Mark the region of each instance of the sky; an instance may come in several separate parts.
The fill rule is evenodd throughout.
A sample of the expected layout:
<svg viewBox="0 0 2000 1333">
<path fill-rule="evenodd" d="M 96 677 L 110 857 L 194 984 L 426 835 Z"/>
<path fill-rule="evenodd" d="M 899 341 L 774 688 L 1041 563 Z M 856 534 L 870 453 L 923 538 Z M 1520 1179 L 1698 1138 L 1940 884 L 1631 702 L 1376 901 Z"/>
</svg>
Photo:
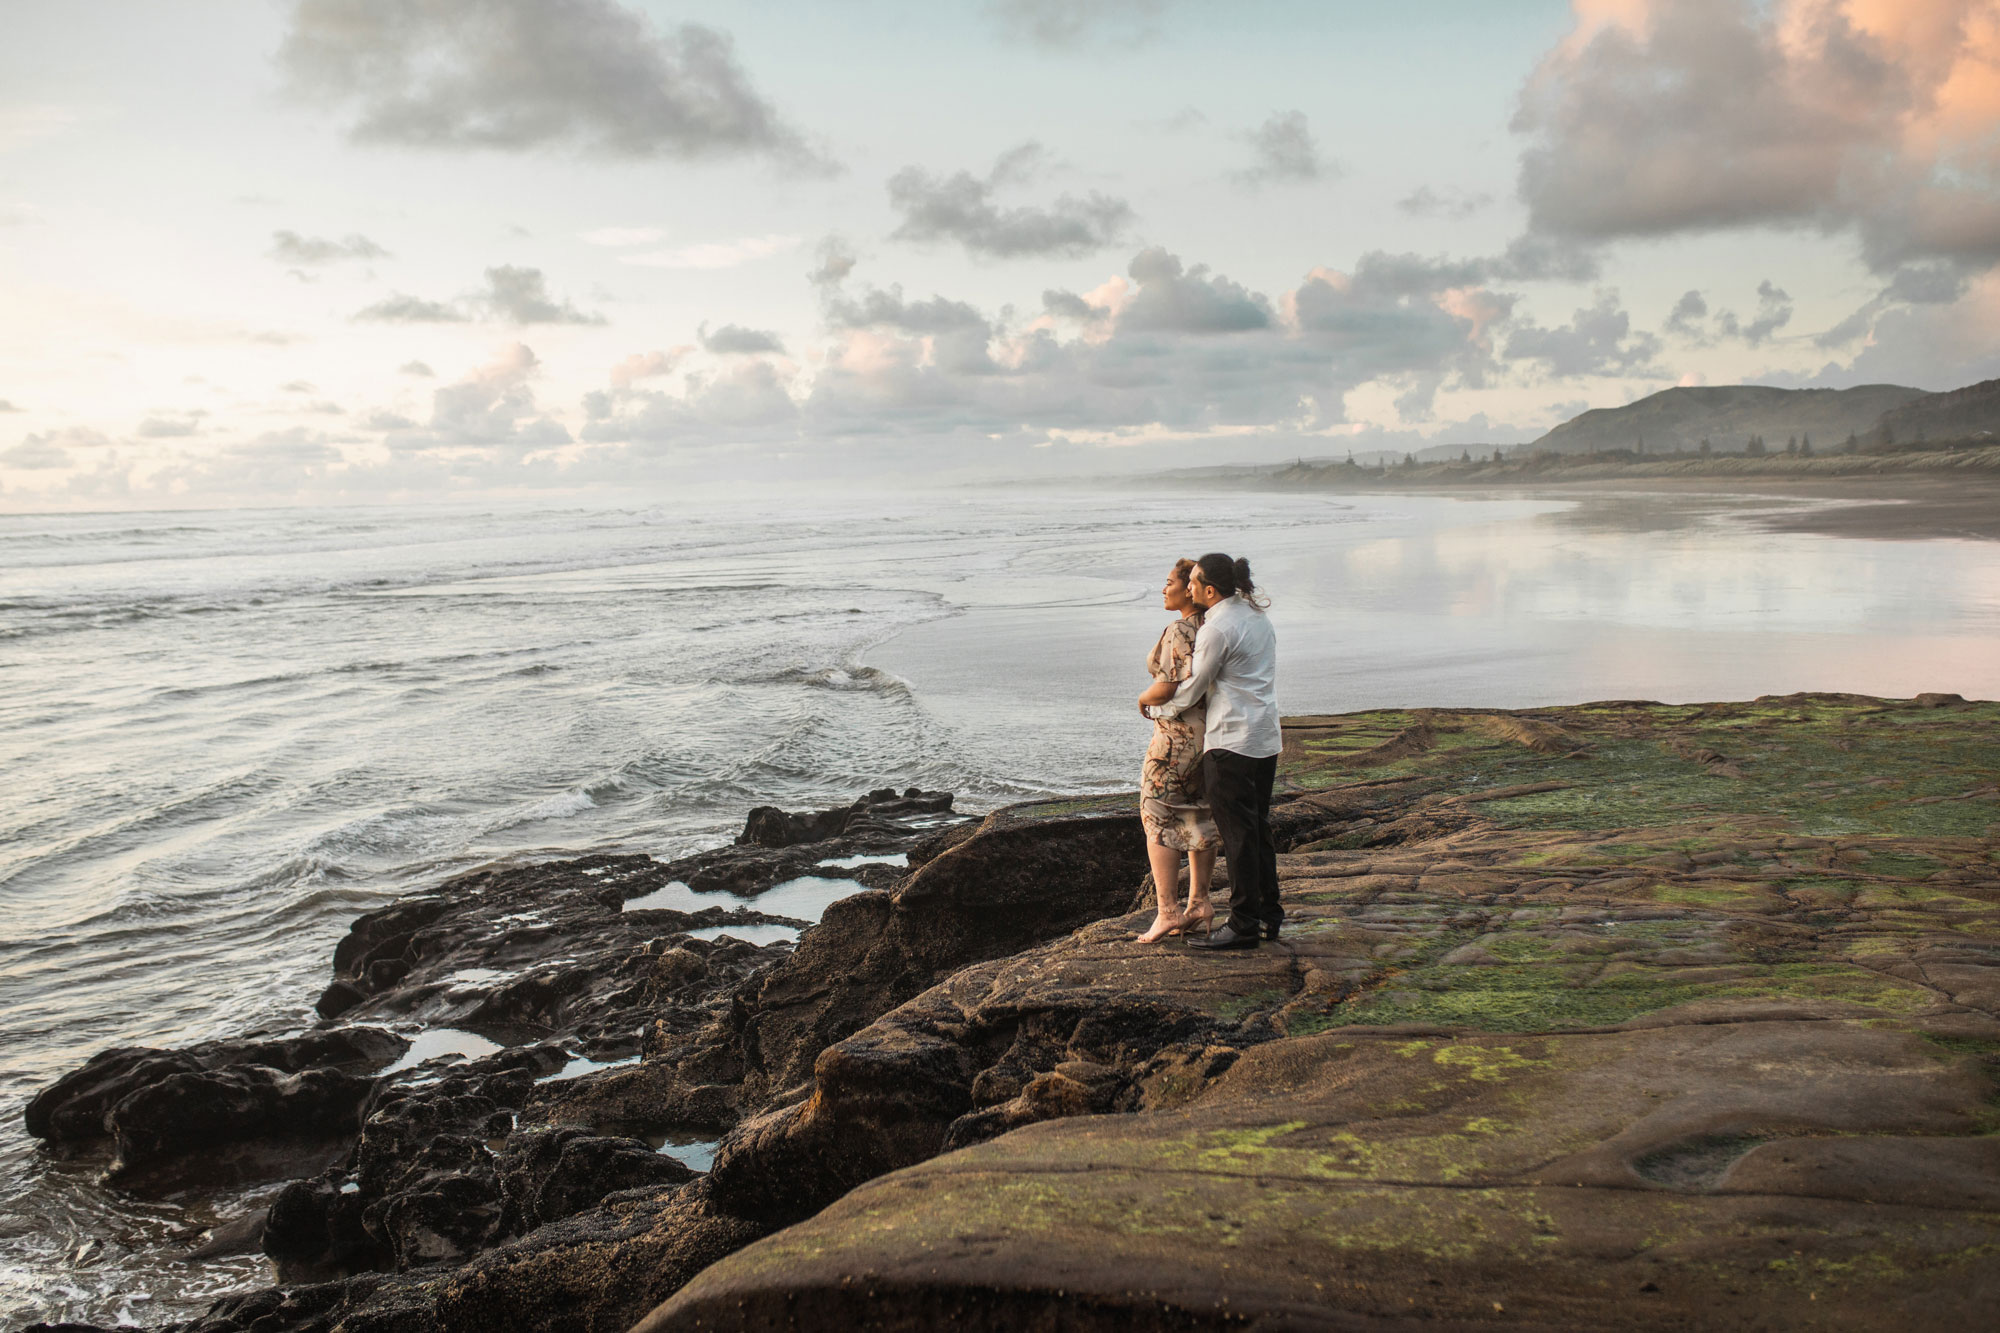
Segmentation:
<svg viewBox="0 0 2000 1333">
<path fill-rule="evenodd" d="M 1148 0 L 741 0 L 728 4 L 601 0 L 0 0 L 0 512 L 600 495 L 659 499 L 718 483 L 856 485 L 1076 475 L 1528 441 L 1571 416 L 1683 384 L 1959 387 L 2000 373 L 2000 0 L 1433 0 L 1423 3 Z"/>
</svg>

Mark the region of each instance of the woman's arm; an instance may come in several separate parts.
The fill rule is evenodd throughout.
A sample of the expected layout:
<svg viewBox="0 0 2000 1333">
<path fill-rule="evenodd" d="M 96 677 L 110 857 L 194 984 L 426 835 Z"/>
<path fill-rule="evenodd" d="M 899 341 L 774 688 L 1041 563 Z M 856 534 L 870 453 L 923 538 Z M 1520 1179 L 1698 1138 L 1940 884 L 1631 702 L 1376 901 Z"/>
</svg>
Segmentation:
<svg viewBox="0 0 2000 1333">
<path fill-rule="evenodd" d="M 1225 652 L 1222 627 L 1205 625 L 1195 639 L 1192 660 L 1192 669 L 1187 679 L 1178 682 L 1172 697 L 1158 706 L 1156 711 L 1149 715 L 1158 720 L 1167 720 L 1176 717 L 1205 696 L 1219 673 Z"/>
<path fill-rule="evenodd" d="M 1167 680 L 1155 682 L 1139 695 L 1139 703 L 1141 708 L 1164 703 L 1172 698 L 1178 687 L 1178 681 Z"/>
</svg>

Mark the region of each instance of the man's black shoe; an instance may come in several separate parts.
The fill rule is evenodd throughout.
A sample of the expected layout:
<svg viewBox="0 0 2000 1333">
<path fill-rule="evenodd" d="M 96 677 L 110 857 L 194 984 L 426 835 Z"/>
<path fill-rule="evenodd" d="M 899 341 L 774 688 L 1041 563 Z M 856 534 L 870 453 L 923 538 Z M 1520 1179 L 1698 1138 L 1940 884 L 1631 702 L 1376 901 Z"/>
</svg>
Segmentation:
<svg viewBox="0 0 2000 1333">
<path fill-rule="evenodd" d="M 1208 935 L 1190 938 L 1188 942 L 1190 947 L 1199 949 L 1218 950 L 1256 948 L 1261 941 L 1257 933 L 1238 933 L 1233 926 L 1226 925 Z"/>
<path fill-rule="evenodd" d="M 1268 920 L 1261 923 L 1262 939 L 1274 941 L 1279 938 L 1281 922 Z"/>
</svg>

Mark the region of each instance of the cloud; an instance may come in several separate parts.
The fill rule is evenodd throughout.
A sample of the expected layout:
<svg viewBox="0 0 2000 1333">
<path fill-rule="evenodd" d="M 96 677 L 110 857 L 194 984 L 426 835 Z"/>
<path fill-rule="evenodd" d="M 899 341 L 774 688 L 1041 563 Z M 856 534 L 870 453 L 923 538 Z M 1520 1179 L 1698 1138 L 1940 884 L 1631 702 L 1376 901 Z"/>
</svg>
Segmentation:
<svg viewBox="0 0 2000 1333">
<path fill-rule="evenodd" d="M 1143 251 L 1131 261 L 1127 271 L 1138 287 L 1117 315 L 1120 332 L 1171 332 L 1197 334 L 1238 332 L 1270 327 L 1274 316 L 1268 299 L 1225 277 L 1211 277 L 1205 264 L 1186 269 L 1179 258 L 1158 246 Z"/>
<path fill-rule="evenodd" d="M 1497 369 L 1493 344 L 1497 329 L 1510 318 L 1516 297 L 1484 288 L 1484 265 L 1477 261 L 1453 261 L 1377 251 L 1362 255 L 1350 274 L 1318 268 L 1287 299 L 1291 324 L 1338 359 L 1346 378 L 1358 384 L 1379 378 L 1404 379 L 1407 401 L 1398 410 L 1406 417 L 1429 415 L 1431 400 L 1448 375 L 1478 388 Z"/>
<path fill-rule="evenodd" d="M 290 230 L 273 231 L 273 246 L 267 257 L 281 263 L 299 265 L 321 265 L 348 260 L 363 260 L 389 257 L 389 252 L 365 236 L 353 233 L 339 240 L 303 236 Z"/>
<path fill-rule="evenodd" d="M 1657 378 L 1665 375 L 1653 363 L 1662 346 L 1655 334 L 1632 332 L 1630 317 L 1622 307 L 1616 290 L 1599 291 L 1593 306 L 1576 310 L 1569 325 L 1544 328 L 1530 322 L 1518 323 L 1505 340 L 1503 354 L 1508 360 L 1537 362 L 1550 377 L 1597 376 L 1628 376 Z"/>
<path fill-rule="evenodd" d="M 1095 304 L 1072 292 L 1061 290 L 1045 290 L 1042 295 L 1043 309 L 1052 316 L 1079 321 L 1088 324 L 1095 324 L 1107 318 L 1111 312 L 1110 307 Z"/>
<path fill-rule="evenodd" d="M 447 323 L 466 322 L 469 316 L 452 305 L 431 301 L 405 294 L 397 293 L 359 311 L 352 317 L 356 320 L 402 323 Z"/>
<path fill-rule="evenodd" d="M 0 414 L 12 413 L 16 413 L 24 410 L 9 400 L 5 399 L 0 399 Z"/>
<path fill-rule="evenodd" d="M 203 411 L 197 410 L 190 412 L 150 416 L 140 422 L 134 434 L 142 438 L 176 438 L 192 436 L 199 433 L 201 420 L 209 414 Z"/>
<path fill-rule="evenodd" d="M 906 167 L 888 180 L 890 203 L 903 217 L 892 239 L 920 243 L 955 240 L 972 256 L 990 258 L 1081 258 L 1118 242 L 1134 217 L 1125 201 L 1093 191 L 1083 198 L 1064 193 L 1046 207 L 1025 206 L 1001 207 L 993 198 L 999 189 L 1028 181 L 1038 172 L 1043 158 L 1041 146 L 1030 141 L 1002 154 L 984 177 L 962 170 L 944 178 L 915 166 Z"/>
<path fill-rule="evenodd" d="M 1567 237 L 1555 237 L 1530 233 L 1514 239 L 1500 256 L 1491 261 L 1489 268 L 1494 277 L 1514 281 L 1581 283 L 1595 280 L 1601 273 L 1601 263 L 1596 244 Z"/>
<path fill-rule="evenodd" d="M 705 323 L 698 334 L 704 350 L 717 354 L 753 354 L 766 353 L 785 354 L 784 344 L 776 333 L 752 329 L 734 324 L 723 325 L 712 334 L 708 333 Z"/>
<path fill-rule="evenodd" d="M 1311 181 L 1338 174 L 1338 165 L 1321 159 L 1317 143 L 1302 112 L 1293 110 L 1275 113 L 1256 130 L 1242 136 L 1253 149 L 1253 161 L 1249 167 L 1234 174 L 1236 179 L 1246 184 L 1259 185 L 1282 182 Z"/>
<path fill-rule="evenodd" d="M 1764 376 L 1762 381 L 1792 387 L 1844 387 L 1872 383 L 1904 384 L 1937 392 L 2000 377 L 2000 270 L 1973 279 L 1959 299 L 1888 305 L 1877 310 L 1857 337 L 1861 342 L 1850 359 L 1828 361 L 1817 374 Z"/>
<path fill-rule="evenodd" d="M 485 448 L 511 456 L 569 442 L 569 431 L 538 408 L 531 384 L 541 370 L 539 360 L 531 349 L 518 342 L 504 347 L 494 360 L 457 381 L 434 390 L 431 419 L 419 429 L 391 433 L 385 441 L 393 452 L 405 453 L 454 448 Z"/>
<path fill-rule="evenodd" d="M 504 265 L 485 269 L 486 288 L 447 304 L 399 293 L 357 312 L 353 319 L 397 323 L 464 323 L 476 317 L 521 326 L 539 324 L 601 325 L 607 322 L 601 314 L 581 311 L 566 299 L 558 303 L 548 294 L 545 277 L 539 269 Z M 406 366 L 403 373 L 414 373 Z"/>
<path fill-rule="evenodd" d="M 580 238 L 590 245 L 607 248 L 619 248 L 656 243 L 665 237 L 664 229 L 654 227 L 613 227 L 600 228 L 580 234 Z"/>
<path fill-rule="evenodd" d="M 485 270 L 488 290 L 475 300 L 490 316 L 518 325 L 543 324 L 598 325 L 606 322 L 602 315 L 580 311 L 567 300 L 557 303 L 548 294 L 544 277 L 540 270 L 502 265 Z"/>
<path fill-rule="evenodd" d="M 281 462 L 295 464 L 324 464 L 344 461 L 344 452 L 336 446 L 339 438 L 299 426 L 262 434 L 250 441 L 229 445 L 222 452 L 231 459 L 246 462 Z"/>
<path fill-rule="evenodd" d="M 1708 345 L 1725 340 L 1739 340 L 1751 347 L 1761 346 L 1770 341 L 1792 318 L 1794 306 L 1791 296 L 1766 278 L 1758 286 L 1758 313 L 1746 324 L 1733 311 L 1725 309 L 1714 311 L 1712 320 L 1709 303 L 1700 291 L 1690 289 L 1677 301 L 1663 326 L 1663 331 L 1697 345 Z"/>
<path fill-rule="evenodd" d="M 620 262 L 641 266 L 680 269 L 708 270 L 734 267 L 792 249 L 800 243 L 795 235 L 771 234 L 762 236 L 742 238 L 734 241 L 699 244 L 675 249 L 620 255 Z"/>
<path fill-rule="evenodd" d="M 986 0 L 985 12 L 1005 36 L 1048 49 L 1074 48 L 1104 43 L 1136 43 L 1150 40 L 1158 34 L 1160 21 L 1169 0 Z"/>
<path fill-rule="evenodd" d="M 1709 307 L 1703 295 L 1697 290 L 1688 290 L 1676 303 L 1665 324 L 1666 331 L 1691 340 L 1700 341 L 1705 339 L 1705 333 L 1700 324 L 1709 316 Z"/>
<path fill-rule="evenodd" d="M 680 394 L 616 387 L 612 392 L 587 395 L 584 441 L 635 443 L 648 446 L 734 442 L 747 433 L 770 436 L 774 428 L 789 431 L 795 428 L 801 410 L 784 375 L 771 362 L 745 361 L 712 376 L 688 375 L 686 390 Z"/>
<path fill-rule="evenodd" d="M 0 466 L 24 470 L 41 470 L 67 467 L 71 462 L 69 452 L 46 435 L 29 435 L 12 447 L 0 453 Z"/>
<path fill-rule="evenodd" d="M 398 368 L 398 373 L 403 375 L 422 378 L 434 378 L 436 372 L 427 364 L 420 360 L 411 360 Z"/>
<path fill-rule="evenodd" d="M 693 349 L 687 346 L 680 346 L 669 350 L 633 354 L 614 365 L 609 374 L 609 380 L 614 390 L 624 391 L 641 382 L 671 374 Z"/>
<path fill-rule="evenodd" d="M 684 391 L 640 390 L 630 383 L 587 396 L 584 440 L 611 449 L 778 448 L 845 440 L 881 449 L 966 450 L 984 458 L 997 448 L 1062 442 L 1116 444 L 1166 440 L 1296 439 L 1324 447 L 1324 431 L 1345 431 L 1345 395 L 1357 386 L 1380 381 L 1397 391 L 1407 419 L 1429 416 L 1439 390 L 1481 384 L 1505 369 L 1494 348 L 1515 299 L 1482 286 L 1487 263 L 1380 254 L 1364 256 L 1351 274 L 1317 269 L 1295 289 L 1270 296 L 1156 247 L 1136 254 L 1122 272 L 1089 291 L 1046 290 L 1032 318 L 1003 307 L 995 314 L 946 295 L 912 296 L 899 287 L 820 281 L 823 345 L 809 370 L 749 359 L 713 377 L 690 376 Z"/>
<path fill-rule="evenodd" d="M 1396 207 L 1407 215 L 1421 217 L 1443 217 L 1454 220 L 1463 220 L 1491 205 L 1494 197 L 1488 192 L 1472 193 L 1456 187 L 1447 187 L 1441 191 L 1425 184 L 1398 201 Z"/>
<path fill-rule="evenodd" d="M 277 58 L 292 93 L 305 100 L 351 112 L 349 136 L 360 143 L 508 150 L 575 148 L 609 157 L 694 159 L 760 156 L 796 166 L 825 165 L 754 87 L 736 61 L 729 36 L 698 24 L 683 24 L 662 33 L 641 13 L 609 0 L 299 0 Z"/>
<path fill-rule="evenodd" d="M 819 263 L 808 275 L 808 280 L 816 287 L 837 286 L 851 274 L 858 261 L 851 247 L 841 236 L 830 235 L 821 241 L 817 249 Z"/>
<path fill-rule="evenodd" d="M 1961 299 L 1971 287 L 1971 279 L 1961 266 L 1949 261 L 1936 261 L 1931 263 L 1906 265 L 1892 272 L 1889 283 L 1852 314 L 1814 338 L 1815 345 L 1824 349 L 1845 346 L 1870 334 L 1883 313 L 1894 309 L 1925 305 L 1948 305 Z"/>
<path fill-rule="evenodd" d="M 23 470 L 48 470 L 72 466 L 72 449 L 98 449 L 111 447 L 114 442 L 97 431 L 73 427 L 41 433 L 29 433 L 16 445 L 0 454 L 0 465 Z"/>
<path fill-rule="evenodd" d="M 1577 26 L 1540 64 L 1525 87 L 1513 127 L 1529 139 L 1520 166 L 1520 188 L 1534 232 L 1592 241 L 1748 226 L 1806 227 L 1855 233 L 1870 267 L 1886 272 L 1913 261 L 1947 260 L 1983 269 L 2000 261 L 2000 24 L 1990 0 L 1619 0 L 1578 0 Z"/>
<path fill-rule="evenodd" d="M 1794 307 L 1790 295 L 1767 280 L 1761 281 L 1758 288 L 1759 308 L 1757 317 L 1747 324 L 1742 324 L 1733 312 L 1725 311 L 1718 314 L 1718 324 L 1724 337 L 1741 337 L 1749 346 L 1756 347 L 1766 342 L 1791 319 Z"/>
</svg>

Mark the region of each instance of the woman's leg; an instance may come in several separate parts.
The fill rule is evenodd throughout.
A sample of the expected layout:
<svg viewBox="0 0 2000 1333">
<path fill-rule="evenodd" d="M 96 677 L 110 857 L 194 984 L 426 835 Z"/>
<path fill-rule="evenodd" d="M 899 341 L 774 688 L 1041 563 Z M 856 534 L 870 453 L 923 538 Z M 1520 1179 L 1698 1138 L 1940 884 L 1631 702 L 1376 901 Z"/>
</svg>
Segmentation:
<svg viewBox="0 0 2000 1333">
<path fill-rule="evenodd" d="M 1188 904 L 1189 915 L 1199 914 L 1198 909 L 1210 903 L 1209 888 L 1217 853 L 1213 847 L 1190 852 L 1190 890 Z"/>
<path fill-rule="evenodd" d="M 1178 881 L 1181 853 L 1149 839 L 1147 849 L 1152 876 L 1156 891 L 1156 916 L 1151 928 L 1137 937 L 1140 942 L 1154 942 L 1179 929 L 1182 923 L 1182 915 L 1178 907 L 1179 896 Z"/>
</svg>

